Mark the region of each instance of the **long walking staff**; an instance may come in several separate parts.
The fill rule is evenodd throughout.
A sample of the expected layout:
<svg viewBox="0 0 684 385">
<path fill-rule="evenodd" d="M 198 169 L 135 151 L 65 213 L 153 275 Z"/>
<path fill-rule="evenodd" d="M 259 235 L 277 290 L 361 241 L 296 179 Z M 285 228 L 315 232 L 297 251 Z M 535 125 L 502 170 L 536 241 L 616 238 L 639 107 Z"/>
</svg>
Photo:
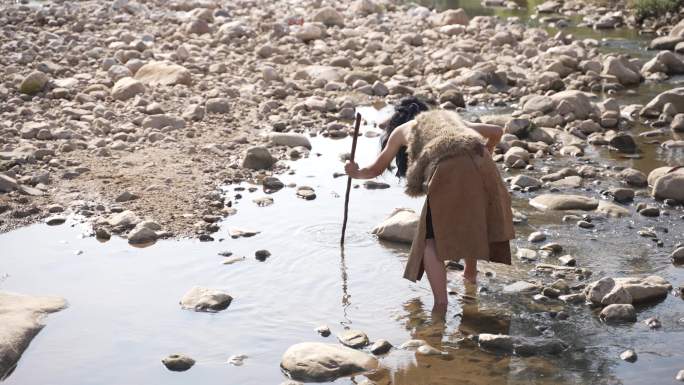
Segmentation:
<svg viewBox="0 0 684 385">
<path fill-rule="evenodd" d="M 344 245 L 345 235 L 347 223 L 348 215 L 348 209 L 349 199 L 352 182 L 351 176 L 348 177 L 345 198 L 343 223 L 340 244 L 342 246 Z M 352 141 L 352 146 L 350 158 L 350 162 L 354 162 L 355 154 L 356 150 L 357 142 L 361 120 L 361 114 L 357 112 L 353 136 Z"/>
</svg>

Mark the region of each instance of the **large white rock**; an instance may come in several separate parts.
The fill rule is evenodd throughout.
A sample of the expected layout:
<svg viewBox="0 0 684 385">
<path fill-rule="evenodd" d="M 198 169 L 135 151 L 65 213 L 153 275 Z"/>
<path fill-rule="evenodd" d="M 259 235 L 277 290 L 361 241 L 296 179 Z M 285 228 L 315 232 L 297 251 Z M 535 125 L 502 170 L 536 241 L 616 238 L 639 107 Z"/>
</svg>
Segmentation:
<svg viewBox="0 0 684 385">
<path fill-rule="evenodd" d="M 139 81 L 133 78 L 129 77 L 123 77 L 115 83 L 111 91 L 111 97 L 116 100 L 124 101 L 130 99 L 139 94 L 143 94 L 145 92 L 145 88 L 143 84 Z"/>
<path fill-rule="evenodd" d="M 377 235 L 379 239 L 389 241 L 404 243 L 411 243 L 415 236 L 420 219 L 419 215 L 414 210 L 403 208 L 399 208 L 394 210 L 392 214 L 372 230 L 373 234 Z"/>
<path fill-rule="evenodd" d="M 605 277 L 588 285 L 585 290 L 587 300 L 596 305 L 604 305 L 612 303 L 642 303 L 654 301 L 664 298 L 672 287 L 670 283 L 664 279 L 658 276 L 649 276 L 647 277 L 635 277 L 615 278 Z"/>
<path fill-rule="evenodd" d="M 491 350 L 509 352 L 513 351 L 513 339 L 510 335 L 494 334 L 483 333 L 478 335 L 478 343 L 480 347 L 484 349 Z"/>
<path fill-rule="evenodd" d="M 675 170 L 671 168 L 668 170 L 660 170 L 665 171 L 661 176 L 653 178 L 653 188 L 651 193 L 653 197 L 660 199 L 673 199 L 680 202 L 684 202 L 684 168 L 680 168 Z M 649 174 L 649 182 L 652 180 Z"/>
<path fill-rule="evenodd" d="M 607 323 L 635 322 L 637 318 L 636 317 L 636 312 L 634 306 L 630 304 L 612 304 L 607 306 L 601 311 L 599 316 L 601 320 Z"/>
<path fill-rule="evenodd" d="M 633 71 L 627 64 L 625 59 L 617 58 L 612 56 L 607 58 L 603 65 L 603 74 L 615 76 L 622 85 L 630 85 L 639 84 L 641 80 L 641 75 L 637 72 Z"/>
<path fill-rule="evenodd" d="M 504 155 L 504 161 L 507 166 L 511 166 L 515 165 L 519 161 L 525 162 L 525 164 L 529 162 L 529 157 L 530 159 L 529 153 L 525 148 L 517 147 L 511 147 Z"/>
<path fill-rule="evenodd" d="M 672 288 L 672 285 L 666 280 L 658 276 L 650 276 L 646 277 L 636 277 L 632 278 L 628 277 L 624 278 L 615 278 L 616 286 L 619 286 L 625 289 L 632 297 L 634 304 L 640 303 L 644 303 L 659 300 L 667 296 L 667 295 Z"/>
<path fill-rule="evenodd" d="M 595 199 L 578 195 L 554 194 L 542 194 L 530 200 L 530 205 L 540 210 L 583 210 L 587 211 L 594 210 L 598 207 L 599 202 Z"/>
<path fill-rule="evenodd" d="M 193 310 L 200 312 L 215 312 L 223 310 L 229 306 L 233 299 L 228 293 L 216 289 L 206 288 L 196 286 L 191 289 L 180 299 L 181 308 Z"/>
<path fill-rule="evenodd" d="M 161 85 L 170 86 L 180 84 L 190 86 L 192 83 L 192 77 L 190 71 L 184 67 L 176 64 L 163 62 L 151 62 L 142 66 L 135 74 L 135 78 L 148 85 L 153 86 Z"/>
<path fill-rule="evenodd" d="M 318 25 L 310 23 L 305 23 L 299 27 L 295 29 L 293 35 L 298 38 L 305 42 L 306 42 L 322 38 L 324 34 L 324 32 Z"/>
<path fill-rule="evenodd" d="M 147 116 L 142 122 L 143 129 L 144 128 L 161 129 L 165 127 L 171 127 L 175 129 L 180 129 L 184 128 L 186 124 L 183 118 L 173 115 L 159 114 Z"/>
<path fill-rule="evenodd" d="M 435 26 L 440 27 L 450 25 L 468 25 L 469 19 L 466 13 L 461 7 L 457 9 L 449 9 L 437 14 L 433 17 L 432 21 Z"/>
<path fill-rule="evenodd" d="M 125 210 L 125 211 L 118 213 L 112 215 L 108 220 L 109 225 L 113 227 L 121 226 L 126 227 L 133 227 L 142 221 L 134 212 L 129 210 Z"/>
<path fill-rule="evenodd" d="M 313 21 L 320 22 L 329 27 L 334 26 L 344 27 L 344 18 L 342 14 L 334 8 L 330 7 L 325 7 L 320 9 L 315 13 L 313 17 Z"/>
<path fill-rule="evenodd" d="M 674 75 L 684 73 L 684 63 L 673 53 L 669 51 L 662 51 L 642 66 L 641 73 L 645 75 L 661 72 L 670 75 Z"/>
<path fill-rule="evenodd" d="M 366 353 L 339 345 L 310 342 L 306 342 L 293 345 L 282 355 L 281 368 L 294 380 L 308 382 L 330 382 L 340 377 L 349 376 L 378 368 L 378 360 Z"/>
<path fill-rule="evenodd" d="M 3 174 L 0 174 L 0 193 L 7 193 L 13 191 L 19 187 L 19 185 L 15 179 Z"/>
<path fill-rule="evenodd" d="M 662 113 L 664 105 L 671 102 L 674 107 L 676 113 L 684 113 L 684 87 L 679 87 L 661 93 L 649 102 L 639 113 L 643 116 L 656 118 Z"/>
<path fill-rule="evenodd" d="M 308 138 L 304 135 L 296 133 L 272 133 L 268 135 L 272 144 L 290 147 L 304 147 L 310 149 L 312 148 L 311 144 Z"/>
<path fill-rule="evenodd" d="M 44 73 L 39 71 L 33 71 L 22 80 L 19 87 L 19 92 L 26 94 L 34 94 L 39 92 L 43 90 L 46 86 L 49 80 L 48 76 Z"/>
<path fill-rule="evenodd" d="M 571 111 L 574 115 L 576 119 L 586 119 L 590 113 L 594 111 L 594 107 L 591 103 L 589 95 L 581 91 L 575 90 L 567 90 L 553 94 L 550 98 L 558 105 L 561 101 L 566 101 L 567 105 L 571 107 Z"/>
<path fill-rule="evenodd" d="M 45 325 L 44 320 L 46 315 L 66 308 L 66 302 L 63 298 L 55 297 L 37 297 L 5 292 L 0 292 L 0 379 L 4 378 L 9 375 L 32 340 Z"/>
<path fill-rule="evenodd" d="M 319 80 L 327 82 L 340 82 L 344 81 L 344 78 L 347 73 L 347 71 L 341 68 L 332 66 L 318 65 L 310 65 L 295 74 L 295 79 L 300 79 Z"/>
<path fill-rule="evenodd" d="M 380 12 L 382 8 L 372 0 L 356 0 L 351 6 L 352 12 L 362 15 L 367 15 Z"/>
<path fill-rule="evenodd" d="M 539 286 L 529 282 L 523 281 L 518 281 L 511 284 L 504 286 L 503 291 L 505 293 L 513 293 L 534 292 L 540 290 Z"/>
</svg>

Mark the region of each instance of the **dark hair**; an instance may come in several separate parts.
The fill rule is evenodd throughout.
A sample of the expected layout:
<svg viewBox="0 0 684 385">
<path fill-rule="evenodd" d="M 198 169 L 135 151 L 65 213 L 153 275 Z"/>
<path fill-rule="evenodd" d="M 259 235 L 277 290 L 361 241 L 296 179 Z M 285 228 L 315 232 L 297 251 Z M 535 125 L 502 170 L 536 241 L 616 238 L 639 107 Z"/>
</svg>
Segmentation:
<svg viewBox="0 0 684 385">
<path fill-rule="evenodd" d="M 383 150 L 386 146 L 390 136 L 394 129 L 399 126 L 414 119 L 420 112 L 426 111 L 430 108 L 422 101 L 414 96 L 410 96 L 401 100 L 395 108 L 395 111 L 388 123 L 384 134 L 381 138 L 381 147 Z M 400 177 L 404 177 L 406 174 L 408 166 L 408 158 L 406 146 L 402 146 L 396 155 L 395 161 L 397 168 L 396 176 Z"/>
</svg>

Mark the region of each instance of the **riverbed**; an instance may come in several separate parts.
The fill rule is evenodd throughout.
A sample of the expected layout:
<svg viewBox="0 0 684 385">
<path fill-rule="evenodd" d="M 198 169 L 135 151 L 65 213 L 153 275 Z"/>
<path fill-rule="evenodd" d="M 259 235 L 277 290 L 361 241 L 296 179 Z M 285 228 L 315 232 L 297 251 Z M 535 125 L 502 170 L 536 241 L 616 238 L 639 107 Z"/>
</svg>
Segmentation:
<svg viewBox="0 0 684 385">
<path fill-rule="evenodd" d="M 146 383 L 153 384 L 278 384 L 286 379 L 279 366 L 283 352 L 291 345 L 305 341 L 335 342 L 335 334 L 347 329 L 363 330 L 373 340 L 383 338 L 397 346 L 409 339 L 423 339 L 449 354 L 432 358 L 397 349 L 380 358 L 382 369 L 371 376 L 377 383 L 408 384 L 671 384 L 684 359 L 684 301 L 672 293 L 659 303 L 637 308 L 640 321 L 655 315 L 664 326 L 654 331 L 642 322 L 618 326 L 601 323 L 595 310 L 583 305 L 539 304 L 527 296 L 503 294 L 502 287 L 517 280 L 539 278 L 532 264 L 515 259 L 512 267 L 481 263 L 478 289 L 465 290 L 459 271 L 449 271 L 451 297 L 446 323 L 431 319 L 432 296 L 426 279 L 414 284 L 401 278 L 408 246 L 379 241 L 370 231 L 398 206 L 419 210 L 423 200 L 405 197 L 401 181 L 388 172 L 378 179 L 391 187 L 372 191 L 357 182 L 351 194 L 346 246 L 339 243 L 346 178 L 333 176 L 344 167 L 339 157 L 350 149 L 351 139 L 332 139 L 319 136 L 311 138 L 312 149 L 307 158 L 288 162 L 293 172 L 277 176 L 287 185 L 313 187 L 317 199 L 301 200 L 292 186 L 267 195 L 257 183 L 224 186 L 224 195 L 238 212 L 222 220 L 214 242 L 184 239 L 159 241 L 144 248 L 132 247 L 123 239 L 115 237 L 106 242 L 96 240 L 85 218 L 73 216 L 62 226 L 33 225 L 0 235 L 0 290 L 38 295 L 49 294 L 67 298 L 69 308 L 49 316 L 48 325 L 33 341 L 11 376 L 4 382 L 9 385 Z M 536 193 L 513 192 L 514 208 L 528 218 L 518 226 L 514 247 L 531 247 L 526 236 L 535 231 L 545 231 L 548 240 L 563 245 L 563 253 L 575 256 L 578 266 L 593 271 L 589 282 L 604 276 L 661 276 L 677 286 L 684 282 L 684 269 L 671 264 L 668 251 L 684 240 L 683 207 L 665 209 L 670 215 L 658 217 L 594 218 L 595 228 L 588 231 L 562 221 L 563 213 L 542 213 L 527 203 Z M 554 336 L 570 345 L 561 355 L 522 357 L 484 352 L 465 337 L 477 333 L 499 333 L 523 336 Z M 639 138 L 640 157 L 628 157 L 601 149 L 588 150 L 583 160 L 573 161 L 603 167 L 633 167 L 646 173 L 683 157 L 682 150 L 662 149 Z M 182 310 L 177 302 L 193 286 L 218 288 L 235 297 L 228 310 L 212 314 Z M 573 34 L 600 39 L 603 47 L 642 56 L 652 55 L 643 49 L 646 40 L 627 30 L 602 33 L 574 28 Z M 636 92 L 613 95 L 623 104 L 647 102 L 664 89 L 674 87 L 683 80 L 674 77 L 664 84 L 642 84 Z M 159 361 L 170 353 L 185 353 L 198 362 L 186 373 L 169 372 Z M 372 161 L 380 148 L 377 137 L 361 136 L 356 157 L 361 165 Z M 392 111 L 368 107 L 360 109 L 366 120 L 362 133 L 379 131 L 374 125 Z M 460 5 L 472 16 L 483 14 L 529 17 L 529 13 L 487 9 L 469 3 Z M 537 170 L 528 173 L 539 177 L 544 166 L 557 170 L 568 161 L 564 158 L 533 161 Z M 616 183 L 601 180 L 576 190 L 595 195 Z M 655 226 L 663 246 L 636 234 L 640 228 Z M 507 108 L 471 107 L 465 116 L 499 114 Z M 631 347 L 640 355 L 636 363 L 623 362 L 618 354 Z M 230 238 L 231 228 L 259 232 L 251 238 Z M 275 204 L 261 208 L 252 200 L 269 195 Z M 329 337 L 318 336 L 314 328 L 328 324 L 333 334 Z M 366 377 L 339 378 L 335 384 L 356 384 Z M 246 354 L 243 365 L 230 365 L 229 356 Z M 245 259 L 225 265 L 224 251 Z M 256 260 L 255 251 L 266 249 L 272 254 L 264 261 Z M 569 314 L 565 321 L 551 317 L 561 309 Z M 650 128 L 637 126 L 631 133 L 635 135 Z M 651 202 L 650 198 L 637 195 L 636 202 Z M 557 263 L 555 256 L 541 262 Z"/>
</svg>

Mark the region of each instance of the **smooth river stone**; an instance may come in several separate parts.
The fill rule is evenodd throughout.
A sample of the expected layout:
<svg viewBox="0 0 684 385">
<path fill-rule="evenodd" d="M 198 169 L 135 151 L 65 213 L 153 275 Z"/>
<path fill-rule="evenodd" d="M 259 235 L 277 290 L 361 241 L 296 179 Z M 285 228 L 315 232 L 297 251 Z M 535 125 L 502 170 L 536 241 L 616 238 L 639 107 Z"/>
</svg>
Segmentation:
<svg viewBox="0 0 684 385">
<path fill-rule="evenodd" d="M 180 302 L 182 308 L 202 312 L 216 312 L 228 308 L 233 299 L 229 294 L 219 290 L 199 287 L 196 286 L 189 290 L 183 297 Z"/>
<path fill-rule="evenodd" d="M 517 281 L 517 282 L 504 286 L 503 291 L 505 293 L 513 293 L 530 292 L 538 290 L 540 288 L 536 285 L 528 282 L 522 281 Z"/>
<path fill-rule="evenodd" d="M 420 219 L 418 214 L 412 210 L 399 208 L 394 210 L 392 214 L 372 230 L 373 234 L 377 235 L 379 239 L 388 241 L 404 243 L 410 243 L 412 242 L 418 227 L 419 219 Z"/>
<path fill-rule="evenodd" d="M 367 336 L 364 332 L 357 330 L 350 330 L 342 333 L 338 335 L 338 339 L 342 344 L 351 348 L 360 348 L 365 346 L 369 344 L 369 340 Z"/>
<path fill-rule="evenodd" d="M 629 210 L 623 207 L 613 203 L 606 201 L 601 200 L 599 203 L 598 207 L 596 211 L 608 217 L 612 217 L 617 218 L 626 216 L 630 216 L 631 214 Z"/>
<path fill-rule="evenodd" d="M 296 147 L 300 146 L 308 149 L 312 148 L 311 144 L 309 140 L 305 135 L 296 133 L 270 133 L 269 138 L 270 142 L 276 145 L 284 146 L 289 147 Z"/>
<path fill-rule="evenodd" d="M 542 194 L 530 200 L 530 205 L 540 210 L 586 210 L 584 211 L 594 210 L 598 207 L 599 203 L 596 199 L 578 195 L 550 194 Z"/>
<path fill-rule="evenodd" d="M 310 342 L 306 342 L 293 345 L 284 353 L 281 363 L 281 368 L 294 380 L 306 382 L 328 382 L 344 376 L 348 376 L 375 369 L 379 366 L 377 359 L 366 353 L 340 345 Z"/>
<path fill-rule="evenodd" d="M 162 363 L 171 371 L 175 371 L 179 372 L 188 370 L 195 364 L 195 360 L 185 355 L 181 354 L 172 354 L 162 359 Z"/>
</svg>

